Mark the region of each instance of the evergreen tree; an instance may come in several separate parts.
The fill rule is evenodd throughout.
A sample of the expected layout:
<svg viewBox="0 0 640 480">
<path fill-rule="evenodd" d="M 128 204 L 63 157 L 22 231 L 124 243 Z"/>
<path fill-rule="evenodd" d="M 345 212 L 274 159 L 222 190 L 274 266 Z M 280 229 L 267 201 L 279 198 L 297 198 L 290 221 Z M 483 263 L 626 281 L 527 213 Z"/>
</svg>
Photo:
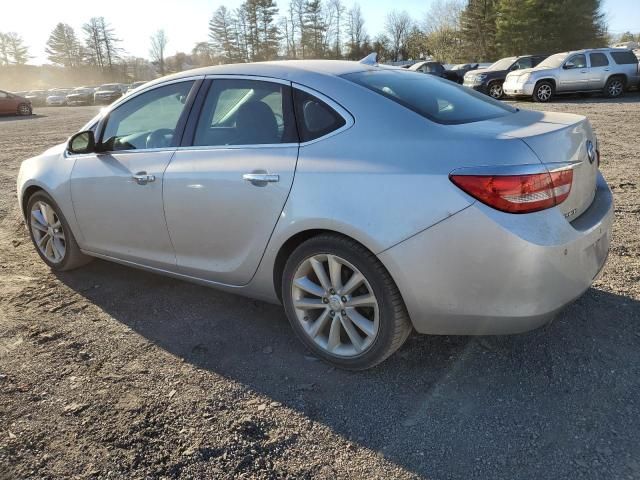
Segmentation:
<svg viewBox="0 0 640 480">
<path fill-rule="evenodd" d="M 225 6 L 221 6 L 215 12 L 209 23 L 209 35 L 210 43 L 216 55 L 220 56 L 225 63 L 236 61 L 238 60 L 238 52 L 237 37 L 234 32 L 234 27 L 236 20 L 231 12 Z"/>
<path fill-rule="evenodd" d="M 81 47 L 73 29 L 70 25 L 63 23 L 58 23 L 52 32 L 47 42 L 46 52 L 49 59 L 52 63 L 66 67 L 74 67 L 80 65 L 81 61 Z"/>
<path fill-rule="evenodd" d="M 496 6 L 497 0 L 469 0 L 461 15 L 461 33 L 465 55 L 471 60 L 478 61 L 494 61 L 497 55 L 496 40 L 496 25 L 497 15 Z"/>
<path fill-rule="evenodd" d="M 504 56 L 531 53 L 549 53 L 586 48 L 605 46 L 607 38 L 607 29 L 604 15 L 601 10 L 601 0 L 559 0 L 555 1 L 541 0 L 499 0 L 496 27 L 496 41 L 499 53 Z"/>
<path fill-rule="evenodd" d="M 325 56 L 324 45 L 324 40 L 327 30 L 327 26 L 324 17 L 322 4 L 321 0 L 311 0 L 306 2 L 304 14 L 304 34 L 302 41 L 305 45 L 305 55 L 309 58 L 322 58 Z"/>
<path fill-rule="evenodd" d="M 8 32 L 10 33 L 5 34 L 6 48 L 8 56 L 9 62 L 18 65 L 22 65 L 26 63 L 29 58 L 28 52 L 28 48 L 24 44 L 22 38 L 17 34 L 13 32 Z"/>
</svg>

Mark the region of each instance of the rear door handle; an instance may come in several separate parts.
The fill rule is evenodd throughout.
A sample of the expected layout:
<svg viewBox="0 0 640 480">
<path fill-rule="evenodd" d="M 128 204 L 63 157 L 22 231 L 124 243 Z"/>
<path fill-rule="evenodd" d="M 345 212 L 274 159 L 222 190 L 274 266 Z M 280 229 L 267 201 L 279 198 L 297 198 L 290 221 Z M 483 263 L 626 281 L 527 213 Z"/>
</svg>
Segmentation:
<svg viewBox="0 0 640 480">
<path fill-rule="evenodd" d="M 280 178 L 278 174 L 258 173 L 247 173 L 242 176 L 243 180 L 251 183 L 256 186 L 266 186 L 266 184 L 271 183 L 279 182 Z"/>
<path fill-rule="evenodd" d="M 137 172 L 134 176 L 133 174 L 133 179 L 135 180 L 138 185 L 145 185 L 150 182 L 154 182 L 155 180 L 155 176 L 150 174 L 147 174 L 147 172 L 143 171 L 139 172 Z"/>
</svg>

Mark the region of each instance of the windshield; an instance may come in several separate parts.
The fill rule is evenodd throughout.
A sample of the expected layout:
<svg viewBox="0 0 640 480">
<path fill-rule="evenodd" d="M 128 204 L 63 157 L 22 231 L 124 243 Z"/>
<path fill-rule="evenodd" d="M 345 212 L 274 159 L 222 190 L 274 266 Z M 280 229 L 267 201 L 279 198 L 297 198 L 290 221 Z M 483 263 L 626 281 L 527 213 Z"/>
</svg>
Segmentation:
<svg viewBox="0 0 640 480">
<path fill-rule="evenodd" d="M 515 61 L 516 61 L 517 57 L 506 57 L 508 58 L 504 58 L 497 61 L 488 68 L 488 70 L 508 70 Z"/>
<path fill-rule="evenodd" d="M 435 122 L 443 124 L 461 124 L 480 121 L 503 116 L 517 111 L 516 109 L 452 82 L 433 76 L 397 69 L 399 70 L 380 70 L 361 72 L 343 75 L 346 79 L 363 86 Z"/>
<path fill-rule="evenodd" d="M 104 85 L 100 87 L 100 90 L 105 91 L 119 91 L 120 89 L 119 85 L 115 85 L 111 84 L 113 85 Z"/>
<path fill-rule="evenodd" d="M 551 56 L 546 59 L 537 66 L 537 68 L 556 68 L 562 65 L 562 64 L 567 57 L 569 53 L 560 53 Z"/>
</svg>

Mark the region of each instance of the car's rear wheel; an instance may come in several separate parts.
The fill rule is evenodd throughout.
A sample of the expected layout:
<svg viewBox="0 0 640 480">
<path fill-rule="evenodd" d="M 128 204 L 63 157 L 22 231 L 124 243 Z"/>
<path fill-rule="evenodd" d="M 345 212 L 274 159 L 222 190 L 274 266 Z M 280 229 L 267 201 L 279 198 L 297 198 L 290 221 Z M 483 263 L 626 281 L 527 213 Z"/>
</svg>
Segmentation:
<svg viewBox="0 0 640 480">
<path fill-rule="evenodd" d="M 27 223 L 31 238 L 38 253 L 44 262 L 54 270 L 63 271 L 74 269 L 88 263 L 93 258 L 83 254 L 78 246 L 69 226 L 64 216 L 57 205 L 47 193 L 40 191 L 30 197 L 27 204 Z"/>
<path fill-rule="evenodd" d="M 282 298 L 288 318 L 295 332 L 307 347 L 324 360 L 338 367 L 353 370 L 362 370 L 372 367 L 386 359 L 404 343 L 412 328 L 405 306 L 398 289 L 388 272 L 373 254 L 355 241 L 338 235 L 326 234 L 308 240 L 296 248 L 285 265 L 282 282 Z"/>
<path fill-rule="evenodd" d="M 30 105 L 26 103 L 20 103 L 17 110 L 18 115 L 24 115 L 22 116 L 31 115 L 32 113 L 32 109 Z"/>
<path fill-rule="evenodd" d="M 495 99 L 501 99 L 504 95 L 502 82 L 492 82 L 488 87 L 488 95 Z"/>
<path fill-rule="evenodd" d="M 620 96 L 624 94 L 625 84 L 622 78 L 617 77 L 613 77 L 608 80 L 605 86 L 605 95 L 610 98 L 615 98 Z"/>
<path fill-rule="evenodd" d="M 537 102 L 545 103 L 551 100 L 554 94 L 554 89 L 551 83 L 546 81 L 542 81 L 535 86 L 533 94 L 533 100 Z"/>
</svg>

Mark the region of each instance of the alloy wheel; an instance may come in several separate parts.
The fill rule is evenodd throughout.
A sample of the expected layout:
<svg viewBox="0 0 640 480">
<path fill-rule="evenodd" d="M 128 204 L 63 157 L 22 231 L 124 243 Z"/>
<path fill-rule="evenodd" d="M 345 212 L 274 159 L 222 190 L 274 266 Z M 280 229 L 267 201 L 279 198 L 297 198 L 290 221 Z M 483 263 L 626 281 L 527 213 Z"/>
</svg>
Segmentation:
<svg viewBox="0 0 640 480">
<path fill-rule="evenodd" d="M 616 97 L 620 95 L 622 93 L 623 89 L 623 85 L 621 81 L 619 80 L 615 80 L 610 83 L 608 88 L 608 92 L 611 97 Z"/>
<path fill-rule="evenodd" d="M 495 83 L 490 86 L 489 90 L 489 94 L 492 98 L 499 99 L 503 96 L 503 90 L 502 85 L 498 84 L 500 83 Z"/>
<path fill-rule="evenodd" d="M 30 226 L 37 247 L 44 257 L 49 261 L 55 264 L 62 262 L 65 256 L 66 250 L 66 240 L 61 221 L 53 208 L 47 202 L 39 201 L 33 205 L 30 215 Z"/>
<path fill-rule="evenodd" d="M 539 86 L 536 94 L 539 100 L 543 101 L 548 101 L 551 97 L 552 93 L 552 89 L 550 85 L 546 84 L 543 84 Z"/>
<path fill-rule="evenodd" d="M 295 273 L 291 293 L 296 317 L 306 335 L 318 346 L 329 354 L 341 357 L 355 357 L 366 351 L 373 343 L 379 331 L 379 304 L 371 286 L 363 274 L 353 265 L 339 256 L 327 254 L 317 254 L 305 259 L 298 267 Z"/>
<path fill-rule="evenodd" d="M 31 112 L 31 110 L 28 105 L 24 104 L 20 104 L 18 109 L 18 113 L 21 115 L 29 115 Z"/>
</svg>

